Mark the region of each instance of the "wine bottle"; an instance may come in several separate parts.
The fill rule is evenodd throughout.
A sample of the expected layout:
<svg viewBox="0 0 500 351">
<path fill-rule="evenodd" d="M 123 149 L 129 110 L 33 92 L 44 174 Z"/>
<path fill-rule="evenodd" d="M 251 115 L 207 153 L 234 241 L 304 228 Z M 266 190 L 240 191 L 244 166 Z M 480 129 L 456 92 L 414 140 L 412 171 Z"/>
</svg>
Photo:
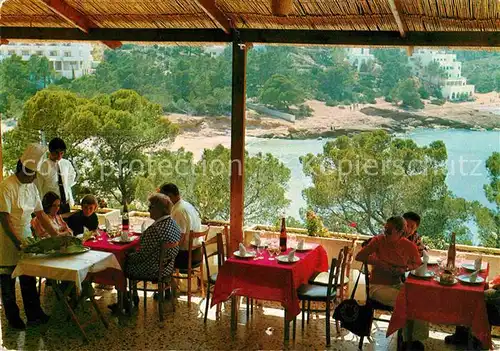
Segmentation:
<svg viewBox="0 0 500 351">
<path fill-rule="evenodd" d="M 128 206 L 126 201 L 124 204 L 122 216 L 122 230 L 123 232 L 128 234 L 129 230 L 129 219 Z"/>
<path fill-rule="evenodd" d="M 451 235 L 450 243 L 448 251 L 448 255 L 446 268 L 452 272 L 455 268 L 456 248 L 455 244 L 456 240 L 456 234 L 453 232 Z"/>
<path fill-rule="evenodd" d="M 280 238 L 280 251 L 282 252 L 286 251 L 287 247 L 287 235 L 286 230 L 285 217 L 282 217 L 281 223 Z"/>
</svg>

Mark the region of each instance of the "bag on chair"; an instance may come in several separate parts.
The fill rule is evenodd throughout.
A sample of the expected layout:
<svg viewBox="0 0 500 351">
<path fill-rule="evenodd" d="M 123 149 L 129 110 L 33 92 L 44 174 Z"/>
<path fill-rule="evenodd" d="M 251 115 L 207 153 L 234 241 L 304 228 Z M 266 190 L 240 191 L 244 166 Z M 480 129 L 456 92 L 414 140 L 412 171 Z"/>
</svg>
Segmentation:
<svg viewBox="0 0 500 351">
<path fill-rule="evenodd" d="M 363 266 L 360 271 L 351 295 L 350 299 L 345 300 L 338 305 L 333 314 L 333 318 L 341 322 L 341 326 L 346 329 L 359 336 L 370 336 L 373 319 L 373 315 L 374 311 L 371 305 L 367 303 L 364 305 L 360 305 L 354 298 L 358 283 L 363 270 Z M 367 299 L 368 297 L 368 290 L 367 292 Z"/>
</svg>

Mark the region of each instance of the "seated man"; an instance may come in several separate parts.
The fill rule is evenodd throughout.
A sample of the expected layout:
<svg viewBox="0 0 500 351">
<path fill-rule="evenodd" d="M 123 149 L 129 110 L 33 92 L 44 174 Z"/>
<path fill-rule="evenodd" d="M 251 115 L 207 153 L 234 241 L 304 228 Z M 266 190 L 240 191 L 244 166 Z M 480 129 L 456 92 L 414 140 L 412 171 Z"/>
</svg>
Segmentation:
<svg viewBox="0 0 500 351">
<path fill-rule="evenodd" d="M 165 242 L 172 243 L 179 242 L 181 235 L 178 225 L 174 222 L 170 215 L 173 204 L 167 196 L 158 193 L 153 195 L 149 199 L 150 204 L 149 207 L 150 216 L 155 222 L 147 228 L 140 238 L 140 244 L 139 251 L 131 254 L 128 256 L 125 269 L 125 275 L 131 279 L 157 279 L 159 272 L 159 264 L 161 244 Z M 173 273 L 174 260 L 180 248 L 176 247 L 167 250 L 165 259 L 172 259 L 169 265 L 164 268 L 164 276 L 169 276 Z"/>
<path fill-rule="evenodd" d="M 85 195 L 81 201 L 81 210 L 73 214 L 67 218 L 67 222 L 69 227 L 73 232 L 75 236 L 76 235 L 84 233 L 84 228 L 86 228 L 90 231 L 94 231 L 98 229 L 98 218 L 95 212 L 97 209 L 97 199 L 92 195 Z"/>
<path fill-rule="evenodd" d="M 500 274 L 490 282 L 490 289 L 485 290 L 485 299 L 489 322 L 497 324 L 500 323 Z M 468 346 L 468 338 L 470 334 L 469 327 L 457 326 L 454 334 L 445 337 L 445 343 L 457 345 Z M 474 347 L 478 349 L 483 349 L 478 339 L 474 338 L 473 341 Z"/>
<path fill-rule="evenodd" d="M 406 222 L 406 231 L 405 229 L 407 239 L 412 242 L 416 245 L 421 257 L 423 255 L 423 251 L 427 249 L 426 248 L 422 241 L 420 236 L 417 231 L 417 230 L 420 225 L 421 217 L 417 213 L 413 212 L 406 212 L 403 216 Z"/>
<path fill-rule="evenodd" d="M 175 184 L 169 183 L 170 184 L 165 184 L 160 188 L 160 192 L 170 198 L 173 204 L 171 216 L 180 228 L 181 234 L 181 238 L 179 248 L 180 249 L 175 262 L 175 268 L 182 270 L 186 270 L 188 267 L 189 255 L 189 236 L 191 231 L 196 232 L 201 232 L 201 220 L 198 212 L 193 205 L 181 198 L 179 190 Z M 199 247 L 192 251 L 192 263 L 197 263 L 203 260 L 201 248 Z M 193 241 L 193 245 L 200 245 L 201 243 Z"/>
<path fill-rule="evenodd" d="M 362 248 L 355 259 L 373 266 L 370 279 L 370 288 L 369 293 L 371 298 L 385 305 L 394 307 L 397 296 L 402 285 L 401 277 L 406 271 L 414 269 L 418 267 L 422 264 L 421 258 L 415 245 L 404 237 L 405 221 L 403 217 L 392 217 L 387 220 L 384 234 L 373 237 L 366 246 Z M 425 346 L 418 340 L 427 338 L 428 330 L 426 324 L 415 321 L 414 326 L 413 340 L 417 340 L 411 345 L 404 345 L 412 350 L 423 350 Z M 408 335 L 404 335 L 406 340 Z"/>
</svg>

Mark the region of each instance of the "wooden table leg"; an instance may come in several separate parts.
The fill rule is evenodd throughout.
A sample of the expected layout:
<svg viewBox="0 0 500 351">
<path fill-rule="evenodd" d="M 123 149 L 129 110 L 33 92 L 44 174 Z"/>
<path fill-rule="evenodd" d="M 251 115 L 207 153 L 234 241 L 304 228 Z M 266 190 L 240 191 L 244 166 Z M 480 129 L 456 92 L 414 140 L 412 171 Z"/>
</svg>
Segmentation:
<svg viewBox="0 0 500 351">
<path fill-rule="evenodd" d="M 234 338 L 236 332 L 237 326 L 237 297 L 236 295 L 232 295 L 231 300 L 231 333 Z"/>
<path fill-rule="evenodd" d="M 64 306 L 65 306 L 66 310 L 75 324 L 76 324 L 83 336 L 85 341 L 89 343 L 89 340 L 86 334 L 78 320 L 73 310 L 69 304 L 67 300 L 67 297 L 73 288 L 73 286 L 72 285 L 68 287 L 64 293 L 62 292 L 60 288 L 60 284 L 56 283 L 55 282 L 52 286 L 56 294 L 59 298 L 59 302 L 60 300 Z"/>
<path fill-rule="evenodd" d="M 284 341 L 287 342 L 289 341 L 290 337 L 290 322 L 288 319 L 289 315 L 286 308 L 285 307 L 284 325 Z"/>
</svg>

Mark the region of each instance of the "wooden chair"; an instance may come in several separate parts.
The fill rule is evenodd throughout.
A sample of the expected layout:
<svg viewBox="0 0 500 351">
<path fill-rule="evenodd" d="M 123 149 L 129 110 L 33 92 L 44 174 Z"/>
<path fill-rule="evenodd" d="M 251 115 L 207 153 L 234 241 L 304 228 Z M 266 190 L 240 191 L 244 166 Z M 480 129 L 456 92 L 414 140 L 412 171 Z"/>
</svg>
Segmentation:
<svg viewBox="0 0 500 351">
<path fill-rule="evenodd" d="M 202 295 L 203 297 L 205 295 L 204 286 L 203 262 L 203 258 L 199 261 L 193 262 L 192 258 L 192 254 L 193 250 L 197 249 L 202 247 L 202 245 L 193 245 L 194 240 L 199 238 L 203 239 L 207 238 L 210 228 L 209 226 L 205 231 L 199 232 L 195 232 L 191 231 L 189 237 L 188 253 L 189 253 L 188 261 L 188 265 L 187 269 L 180 269 L 176 268 L 176 272 L 173 277 L 176 279 L 187 279 L 188 291 L 188 307 L 192 306 L 191 305 L 191 300 L 192 292 L 191 285 L 192 285 L 191 281 L 193 277 L 197 278 L 198 289 L 201 289 Z"/>
<path fill-rule="evenodd" d="M 175 257 L 166 258 L 166 254 L 167 250 L 177 247 L 179 242 L 170 243 L 165 241 L 161 245 L 159 263 L 158 279 L 151 279 L 140 277 L 129 277 L 129 290 L 132 296 L 132 291 L 136 295 L 137 281 L 143 281 L 144 303 L 145 312 L 147 305 L 147 291 L 153 291 L 157 291 L 158 295 L 159 309 L 159 318 L 161 322 L 164 319 L 163 314 L 164 292 L 170 288 L 171 294 L 171 300 L 174 313 L 175 311 L 175 283 L 172 279 L 172 275 L 166 276 L 163 273 L 165 267 L 175 260 Z M 157 289 L 148 289 L 147 286 L 148 281 L 153 284 L 157 284 Z"/>
<path fill-rule="evenodd" d="M 205 308 L 204 323 L 206 323 L 207 319 L 210 301 L 210 296 L 212 287 L 214 287 L 217 280 L 218 273 L 211 274 L 210 269 L 210 264 L 209 259 L 216 256 L 217 260 L 218 268 L 220 269 L 225 260 L 223 237 L 223 233 L 218 233 L 217 235 L 206 241 L 202 243 L 203 252 L 205 264 L 206 265 L 207 277 L 206 304 Z M 216 246 L 216 249 L 211 249 L 209 254 L 207 247 L 211 246 Z M 217 304 L 217 309 L 216 316 L 220 315 L 219 314 L 219 310 L 220 306 Z"/>
<path fill-rule="evenodd" d="M 391 313 L 393 312 L 393 307 L 385 305 L 369 297 L 369 265 L 365 263 L 362 268 L 364 268 L 365 281 L 366 289 L 366 304 L 369 304 L 373 308 L 374 312 L 374 316 L 373 320 L 386 322 L 389 323 L 389 320 L 375 317 L 375 310 L 378 310 Z M 403 338 L 402 330 L 400 329 L 397 333 L 397 351 L 402 350 Z M 361 335 L 359 343 L 359 350 L 362 350 L 363 342 L 365 337 Z"/>
<path fill-rule="evenodd" d="M 302 328 L 304 328 L 305 310 L 305 302 L 307 301 L 309 305 L 311 301 L 320 302 L 324 302 L 326 305 L 325 311 L 326 315 L 325 324 L 326 322 L 326 347 L 330 346 L 331 342 L 330 337 L 330 315 L 331 305 L 337 296 L 337 290 L 340 267 L 340 261 L 334 258 L 331 261 L 328 285 L 326 286 L 311 284 L 304 284 L 299 287 L 297 291 L 298 297 L 302 302 Z M 293 321 L 293 339 L 295 339 L 296 333 L 296 316 Z M 342 261 L 343 250 L 341 250 L 340 257 Z"/>
</svg>

